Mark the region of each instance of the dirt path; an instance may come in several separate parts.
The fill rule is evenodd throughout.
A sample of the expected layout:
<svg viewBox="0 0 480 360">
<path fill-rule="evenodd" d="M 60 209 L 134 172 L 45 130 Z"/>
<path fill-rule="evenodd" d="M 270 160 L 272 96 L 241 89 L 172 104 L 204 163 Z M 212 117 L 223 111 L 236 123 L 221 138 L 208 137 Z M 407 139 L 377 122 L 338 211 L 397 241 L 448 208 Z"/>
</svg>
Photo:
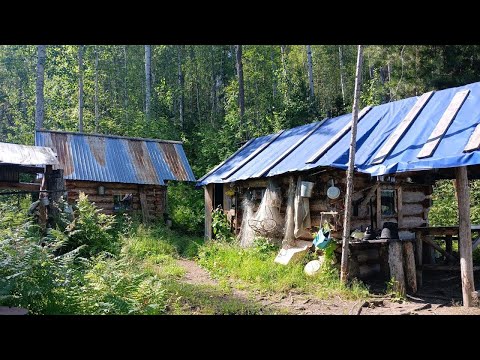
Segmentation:
<svg viewBox="0 0 480 360">
<path fill-rule="evenodd" d="M 454 304 L 450 301 L 423 298 L 414 301 L 394 302 L 387 298 L 373 298 L 366 301 L 357 301 L 345 300 L 338 297 L 326 300 L 320 300 L 313 297 L 292 291 L 288 294 L 261 295 L 256 293 L 239 290 L 232 287 L 232 298 L 243 301 L 254 301 L 267 309 L 276 310 L 298 315 L 393 315 L 454 315 L 458 314 L 464 315 L 471 314 L 480 315 L 480 308 L 464 308 Z M 183 282 L 195 285 L 201 285 L 218 286 L 218 282 L 211 278 L 207 271 L 191 260 L 181 259 L 177 263 L 187 271 L 182 280 Z"/>
</svg>

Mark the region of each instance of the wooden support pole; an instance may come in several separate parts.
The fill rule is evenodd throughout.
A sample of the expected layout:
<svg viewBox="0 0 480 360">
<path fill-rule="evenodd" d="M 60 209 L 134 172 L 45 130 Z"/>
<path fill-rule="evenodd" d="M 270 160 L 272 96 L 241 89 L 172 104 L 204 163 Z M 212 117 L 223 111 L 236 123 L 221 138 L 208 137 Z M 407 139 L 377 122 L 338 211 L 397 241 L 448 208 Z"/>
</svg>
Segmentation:
<svg viewBox="0 0 480 360">
<path fill-rule="evenodd" d="M 403 258 L 402 245 L 401 241 L 397 240 L 391 240 L 389 243 L 389 254 L 388 258 L 389 260 L 390 276 L 395 282 L 393 287 L 394 291 L 398 292 L 402 296 L 406 295 L 405 286 L 405 276 L 403 266 Z"/>
<path fill-rule="evenodd" d="M 361 77 L 362 72 L 361 72 L 363 60 L 363 49 L 362 45 L 358 45 L 358 50 L 356 71 L 354 99 L 353 103 L 351 135 L 349 153 L 349 160 L 347 172 L 347 179 L 345 201 L 345 210 L 343 226 L 343 237 L 341 267 L 341 281 L 346 283 L 348 279 L 349 246 L 350 230 L 350 217 L 352 213 L 352 205 L 353 183 L 354 168 L 356 147 L 357 128 L 359 103 L 360 99 Z"/>
<path fill-rule="evenodd" d="M 474 285 L 472 249 L 470 213 L 470 196 L 467 171 L 467 167 L 466 166 L 455 168 L 456 182 L 456 187 L 458 198 L 459 222 L 459 247 L 460 259 L 461 275 L 463 299 L 463 306 L 468 307 L 473 306 L 473 301 L 472 294 L 475 290 Z"/>
<path fill-rule="evenodd" d="M 65 181 L 63 177 L 63 169 L 53 170 L 47 166 L 45 176 L 46 186 L 47 190 L 53 191 L 48 193 L 49 202 L 48 209 L 48 222 L 50 227 L 55 227 L 55 225 L 59 219 L 59 210 L 58 205 L 59 201 L 62 196 L 64 191 L 66 191 Z"/>
<path fill-rule="evenodd" d="M 139 193 L 140 203 L 142 215 L 142 220 L 144 224 L 148 224 L 149 220 L 149 213 L 147 203 L 147 198 L 145 189 L 143 186 L 139 186 Z"/>
<path fill-rule="evenodd" d="M 205 205 L 205 227 L 204 234 L 205 240 L 209 240 L 212 239 L 212 222 L 213 200 L 213 192 L 214 184 L 209 184 L 204 187 Z M 237 208 L 240 205 L 236 204 Z"/>
<path fill-rule="evenodd" d="M 376 225 L 377 229 L 382 229 L 381 218 L 381 192 L 382 188 L 381 184 L 378 184 L 377 190 L 376 203 Z"/>
<path fill-rule="evenodd" d="M 453 244 L 452 237 L 451 235 L 447 235 L 446 237 L 445 235 L 446 251 L 448 254 L 452 254 L 453 250 Z"/>
<path fill-rule="evenodd" d="M 416 294 L 417 290 L 416 270 L 414 253 L 413 248 L 413 244 L 409 241 L 403 243 L 404 258 L 405 262 L 405 274 L 406 278 L 407 290 L 412 294 Z"/>
<path fill-rule="evenodd" d="M 421 231 L 417 231 L 416 234 L 416 260 L 417 288 L 418 288 L 422 287 L 423 281 L 422 262 L 423 264 L 423 234 Z"/>
</svg>

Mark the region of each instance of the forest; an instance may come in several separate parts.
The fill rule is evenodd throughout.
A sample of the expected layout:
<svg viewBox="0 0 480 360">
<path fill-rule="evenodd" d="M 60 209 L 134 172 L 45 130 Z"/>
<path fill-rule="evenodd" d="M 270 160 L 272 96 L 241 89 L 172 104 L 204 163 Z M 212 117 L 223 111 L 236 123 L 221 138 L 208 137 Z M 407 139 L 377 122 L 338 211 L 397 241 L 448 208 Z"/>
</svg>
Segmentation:
<svg viewBox="0 0 480 360">
<path fill-rule="evenodd" d="M 351 45 L 1 45 L 0 50 L 0 142 L 34 145 L 34 129 L 61 130 L 181 141 L 197 179 L 229 156 L 251 138 L 351 112 L 353 100 L 357 46 Z M 270 269 L 261 262 L 276 252 L 261 240 L 255 249 L 238 252 L 231 244 L 231 235 L 226 235 L 228 245 L 202 244 L 204 194 L 192 184 L 174 184 L 168 188 L 168 211 L 173 220 L 173 230 L 162 227 L 146 228 L 129 218 L 116 220 L 104 217 L 83 197 L 75 210 L 82 221 L 76 223 L 77 230 L 90 232 L 99 251 L 86 251 L 73 226 L 54 230 L 47 235 L 52 251 L 28 247 L 28 238 L 38 242 L 41 236 L 27 217 L 13 218 L 12 213 L 29 207 L 28 199 L 2 199 L 0 205 L 0 248 L 1 274 L 0 304 L 22 306 L 34 313 L 115 313 L 264 313 L 270 311 L 235 299 L 225 305 L 219 301 L 207 301 L 198 294 L 217 299 L 225 292 L 236 293 L 224 283 L 234 273 L 246 287 L 281 292 L 294 288 L 316 294 L 341 294 L 350 299 L 360 299 L 368 291 L 361 283 L 350 284 L 348 288 L 336 281 L 333 270 L 314 283 L 303 280 L 301 267 L 285 270 Z M 381 104 L 428 92 L 475 82 L 480 78 L 480 45 L 366 45 L 364 52 L 361 106 Z M 220 281 L 220 286 L 200 291 L 190 284 L 180 284 L 178 280 L 184 272 L 174 260 L 184 256 L 196 259 Z M 432 222 L 446 225 L 455 223 L 455 198 L 452 183 L 445 181 L 437 184 L 431 216 Z M 478 185 L 475 181 L 472 185 L 472 220 L 480 223 L 480 200 L 476 191 Z M 230 257 L 239 257 L 245 261 L 243 269 L 235 268 Z M 20 245 L 16 247 L 3 239 L 17 239 Z M 264 282 L 251 285 L 268 271 Z M 44 92 L 38 93 L 39 78 Z M 223 262 L 224 271 L 214 264 Z M 60 283 L 69 285 L 58 289 Z"/>
</svg>

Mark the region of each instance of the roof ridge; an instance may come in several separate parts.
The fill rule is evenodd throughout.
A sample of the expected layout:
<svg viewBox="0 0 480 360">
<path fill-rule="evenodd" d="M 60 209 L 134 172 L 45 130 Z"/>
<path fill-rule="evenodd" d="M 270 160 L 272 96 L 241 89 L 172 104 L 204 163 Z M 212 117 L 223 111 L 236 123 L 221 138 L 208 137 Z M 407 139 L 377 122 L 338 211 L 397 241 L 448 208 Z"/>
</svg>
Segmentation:
<svg viewBox="0 0 480 360">
<path fill-rule="evenodd" d="M 93 133 L 75 132 L 55 130 L 39 129 L 41 130 L 35 130 L 35 132 L 44 132 L 55 133 L 66 134 L 86 136 L 103 137 L 123 139 L 127 140 L 144 141 L 166 143 L 180 144 L 183 145 L 183 141 L 168 140 L 148 138 L 134 137 L 129 137 L 116 135 L 104 134 Z"/>
</svg>

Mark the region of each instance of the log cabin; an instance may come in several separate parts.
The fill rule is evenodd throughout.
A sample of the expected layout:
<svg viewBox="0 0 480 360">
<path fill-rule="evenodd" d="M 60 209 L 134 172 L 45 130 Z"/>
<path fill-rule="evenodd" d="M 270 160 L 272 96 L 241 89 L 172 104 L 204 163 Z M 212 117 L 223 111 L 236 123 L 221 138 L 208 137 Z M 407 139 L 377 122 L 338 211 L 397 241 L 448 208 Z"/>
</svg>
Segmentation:
<svg viewBox="0 0 480 360">
<path fill-rule="evenodd" d="M 368 275 L 375 266 L 387 279 L 391 276 L 405 283 L 404 275 L 413 294 L 421 284 L 423 269 L 432 268 L 441 269 L 439 265 L 433 251 L 439 252 L 461 272 L 464 304 L 468 306 L 475 295 L 473 273 L 472 250 L 480 241 L 472 242 L 471 233 L 480 227 L 471 225 L 469 215 L 468 179 L 478 179 L 480 174 L 480 82 L 458 87 L 430 92 L 417 96 L 376 106 L 368 106 L 359 111 L 355 163 L 353 211 L 349 233 L 362 232 L 370 224 L 376 231 L 376 238 L 365 241 L 357 241 L 352 238 L 345 242 L 350 248 L 350 275 L 354 277 L 362 274 L 361 265 Z M 205 238 L 211 238 L 211 211 L 220 205 L 227 214 L 236 233 L 242 225 L 242 198 L 247 197 L 258 202 L 270 181 L 280 184 L 282 196 L 281 213 L 284 217 L 289 177 L 313 183 L 313 190 L 309 198 L 309 206 L 312 232 L 318 229 L 323 216 L 336 213 L 336 235 L 340 249 L 346 177 L 349 154 L 352 114 L 336 116 L 249 140 L 231 156 L 197 181 L 197 186 L 203 186 L 205 194 Z M 437 179 L 455 179 L 459 206 L 459 226 L 432 229 L 429 225 L 428 214 L 432 203 L 431 196 L 434 184 Z M 397 239 L 381 239 L 381 229 L 394 222 L 398 230 Z M 396 241 L 401 241 L 405 252 L 405 268 L 410 267 L 403 275 L 402 264 L 391 264 L 394 258 L 402 257 L 402 247 L 398 248 Z M 433 239 L 447 239 L 447 251 L 436 245 Z M 459 244 L 459 254 L 452 254 L 452 236 Z"/>
<path fill-rule="evenodd" d="M 35 144 L 53 149 L 57 155 L 59 163 L 57 167 L 62 170 L 66 185 L 67 199 L 70 204 L 77 199 L 80 192 L 85 193 L 104 213 L 113 214 L 122 211 L 141 213 L 143 220 L 148 221 L 163 217 L 166 209 L 167 199 L 166 185 L 171 181 L 181 181 L 194 182 L 195 178 L 187 159 L 181 142 L 153 139 L 133 138 L 109 135 L 91 134 L 71 132 L 39 130 L 35 132 Z"/>
</svg>

